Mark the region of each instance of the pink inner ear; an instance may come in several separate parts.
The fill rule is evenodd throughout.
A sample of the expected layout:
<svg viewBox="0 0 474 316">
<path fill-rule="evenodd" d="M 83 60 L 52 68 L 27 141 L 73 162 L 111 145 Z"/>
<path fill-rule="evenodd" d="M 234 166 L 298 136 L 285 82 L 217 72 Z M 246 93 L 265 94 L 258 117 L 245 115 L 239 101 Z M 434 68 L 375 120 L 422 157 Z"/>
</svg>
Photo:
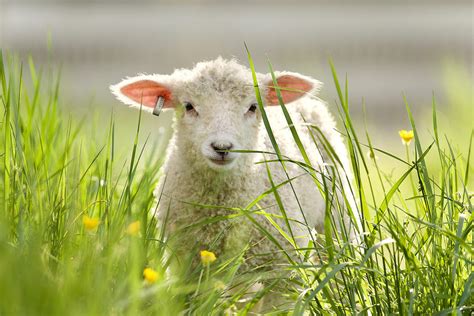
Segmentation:
<svg viewBox="0 0 474 316">
<path fill-rule="evenodd" d="M 166 87 L 154 81 L 150 80 L 141 80 L 127 85 L 122 87 L 120 90 L 122 94 L 136 102 L 144 106 L 154 108 L 159 96 L 164 97 L 165 100 L 164 107 L 172 107 L 171 96 L 171 91 Z"/>
<path fill-rule="evenodd" d="M 308 92 L 312 90 L 313 86 L 312 83 L 304 79 L 295 76 L 289 75 L 283 75 L 276 80 L 280 88 L 280 92 L 284 103 L 286 104 L 296 100 L 303 96 Z M 266 99 L 268 105 L 278 105 L 279 103 L 275 87 L 272 80 L 268 85 L 268 89 Z M 289 91 L 294 90 L 296 91 Z"/>
</svg>

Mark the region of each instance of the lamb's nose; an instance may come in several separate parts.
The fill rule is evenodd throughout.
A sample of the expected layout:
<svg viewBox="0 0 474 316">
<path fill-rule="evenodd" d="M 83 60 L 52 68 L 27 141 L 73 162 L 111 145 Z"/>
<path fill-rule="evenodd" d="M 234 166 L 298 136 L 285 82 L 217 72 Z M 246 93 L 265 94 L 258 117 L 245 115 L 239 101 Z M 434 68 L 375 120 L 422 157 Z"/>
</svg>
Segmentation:
<svg viewBox="0 0 474 316">
<path fill-rule="evenodd" d="M 231 150 L 233 146 L 233 144 L 231 143 L 220 143 L 214 142 L 210 144 L 212 145 L 211 146 L 214 150 L 217 153 L 223 158 L 229 154 L 228 150 Z"/>
</svg>

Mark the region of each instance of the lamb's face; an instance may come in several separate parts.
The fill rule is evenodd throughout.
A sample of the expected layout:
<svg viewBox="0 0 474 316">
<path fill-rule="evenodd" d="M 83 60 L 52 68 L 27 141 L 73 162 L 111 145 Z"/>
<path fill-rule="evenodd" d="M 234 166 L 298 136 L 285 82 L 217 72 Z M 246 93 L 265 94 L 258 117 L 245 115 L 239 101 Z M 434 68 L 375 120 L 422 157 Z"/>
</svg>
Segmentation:
<svg viewBox="0 0 474 316">
<path fill-rule="evenodd" d="M 178 69 L 171 75 L 142 75 L 124 80 L 119 84 L 111 86 L 111 90 L 122 102 L 152 113 L 157 104 L 163 104 L 160 100 L 164 100 L 164 107 L 177 109 L 176 135 L 180 154 L 186 159 L 191 159 L 195 162 L 203 162 L 202 166 L 206 166 L 216 170 L 229 170 L 239 167 L 239 163 L 247 153 L 235 152 L 241 150 L 253 150 L 257 144 L 261 122 L 261 118 L 255 95 L 252 74 L 249 69 L 232 60 L 218 59 L 199 63 L 192 69 Z M 289 103 L 316 90 L 319 84 L 316 80 L 294 73 L 276 73 L 274 82 L 270 75 L 256 74 L 265 106 L 278 105 L 282 102 Z M 274 83 L 280 88 L 280 93 L 277 93 Z"/>
<path fill-rule="evenodd" d="M 230 169 L 236 166 L 236 162 L 244 154 L 234 151 L 255 149 L 255 145 L 258 137 L 259 129 L 259 118 L 256 112 L 256 105 L 250 100 L 232 104 L 227 100 L 221 100 L 217 99 L 205 101 L 210 102 L 201 106 L 198 99 L 192 103 L 186 101 L 184 104 L 186 108 L 180 123 L 181 133 L 185 133 L 188 140 L 188 145 L 193 146 L 196 153 L 200 154 L 202 159 L 205 160 L 210 167 L 217 170 L 224 169 Z"/>
<path fill-rule="evenodd" d="M 221 76 L 214 77 L 208 73 L 200 73 L 190 80 L 185 82 L 182 89 L 177 89 L 177 96 L 180 109 L 178 116 L 177 128 L 179 132 L 180 141 L 184 141 L 191 152 L 195 153 L 195 157 L 189 157 L 193 159 L 201 159 L 211 168 L 217 170 L 229 170 L 238 166 L 237 162 L 248 154 L 235 152 L 239 150 L 254 150 L 258 138 L 261 119 L 250 73 L 246 82 L 241 76 L 233 78 L 230 74 L 224 73 L 225 79 Z"/>
</svg>

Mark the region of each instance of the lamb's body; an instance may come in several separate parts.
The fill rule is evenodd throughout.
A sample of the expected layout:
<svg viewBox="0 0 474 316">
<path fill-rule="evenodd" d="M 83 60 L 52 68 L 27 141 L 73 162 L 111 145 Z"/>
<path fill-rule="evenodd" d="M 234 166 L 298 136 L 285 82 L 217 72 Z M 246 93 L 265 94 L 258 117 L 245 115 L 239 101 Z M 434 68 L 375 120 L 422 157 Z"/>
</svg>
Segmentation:
<svg viewBox="0 0 474 316">
<path fill-rule="evenodd" d="M 294 236 L 297 246 L 306 247 L 314 231 L 322 233 L 326 204 L 314 181 L 322 179 L 320 172 L 327 172 L 326 163 L 332 164 L 321 146 L 317 147 L 307 124 L 316 126 L 322 131 L 343 164 L 336 167 L 342 176 L 342 186 L 349 198 L 347 181 L 350 177 L 346 149 L 340 136 L 335 130 L 335 123 L 325 104 L 314 95 L 320 86 L 319 82 L 311 78 L 289 72 L 277 73 L 276 82 L 281 89 L 281 96 L 286 105 L 315 173 L 309 172 L 296 163 L 285 162 L 285 170 L 280 162 L 256 163 L 278 158 L 270 153 L 275 151 L 262 121 L 262 114 L 257 106 L 251 71 L 234 61 L 219 59 L 198 64 L 191 70 L 183 69 L 177 70 L 171 75 L 144 75 L 128 79 L 111 88 L 120 100 L 135 107 L 143 105 L 145 110 L 152 112 L 159 97 L 165 98 L 165 108 L 173 107 L 177 109 L 173 125 L 175 132 L 169 146 L 161 180 L 155 192 L 159 204 L 158 215 L 172 246 L 172 252 L 178 259 L 198 255 L 198 250 L 211 250 L 222 260 L 229 258 L 240 252 L 250 243 L 244 255 L 246 268 L 261 268 L 271 269 L 284 260 L 280 247 L 290 255 L 296 254 L 291 243 L 271 224 L 272 219 L 291 240 Z M 268 118 L 282 156 L 295 161 L 304 162 L 279 105 L 276 90 L 270 75 L 256 74 Z M 272 188 L 272 181 L 278 194 L 271 192 L 246 211 L 240 211 L 262 194 Z M 277 203 L 277 194 L 289 219 L 289 228 Z M 229 149 L 261 151 L 258 153 L 244 153 L 228 152 Z M 273 216 L 253 213 L 259 208 Z M 271 233 L 271 239 L 261 230 Z M 227 214 L 233 218 L 226 219 Z"/>
<path fill-rule="evenodd" d="M 210 249 L 221 257 L 229 257 L 240 251 L 250 241 L 254 242 L 249 249 L 246 264 L 251 267 L 261 266 L 270 260 L 281 263 L 278 248 L 273 241 L 267 240 L 254 223 L 244 216 L 229 220 L 220 220 L 212 224 L 194 226 L 194 229 L 181 229 L 215 217 L 239 213 L 228 208 L 244 208 L 257 197 L 272 187 L 265 164 L 260 161 L 276 159 L 276 155 L 256 153 L 246 153 L 241 159 L 246 161 L 232 172 L 222 172 L 207 168 L 194 168 L 189 165 L 190 154 L 188 146 L 180 146 L 180 131 L 178 127 L 176 134 L 170 142 L 168 156 L 163 170 L 164 178 L 155 191 L 155 196 L 161 200 L 158 213 L 162 223 L 167 218 L 168 235 L 173 236 L 175 249 L 180 256 L 189 253 L 190 249 Z M 291 182 L 292 186 L 288 183 L 277 189 L 291 224 L 291 228 L 297 244 L 301 247 L 306 247 L 310 238 L 310 227 L 321 233 L 323 229 L 325 203 L 311 175 L 295 163 L 286 162 L 286 173 L 279 162 L 268 162 L 275 187 L 295 177 Z M 326 135 L 348 171 L 346 151 L 341 138 L 335 131 L 335 123 L 325 104 L 315 98 L 306 98 L 293 103 L 287 107 L 313 167 L 319 171 L 324 161 L 329 162 L 327 157 L 322 157 L 308 131 L 308 124 L 320 127 Z M 296 144 L 280 107 L 274 107 L 266 110 L 275 137 L 283 156 L 299 162 L 305 162 Z M 271 214 L 278 215 L 274 219 L 286 233 L 290 233 L 283 218 L 274 194 L 270 193 L 258 203 L 259 207 Z M 291 249 L 290 244 L 272 225 L 263 215 L 253 215 L 254 219 L 269 231 L 284 248 Z M 249 149 L 265 152 L 276 152 L 262 123 L 260 128 L 257 146 Z M 269 254 L 266 256 L 252 256 L 255 254 Z M 299 224 L 306 221 L 308 226 Z M 194 204 L 206 205 L 207 207 L 198 206 Z"/>
</svg>

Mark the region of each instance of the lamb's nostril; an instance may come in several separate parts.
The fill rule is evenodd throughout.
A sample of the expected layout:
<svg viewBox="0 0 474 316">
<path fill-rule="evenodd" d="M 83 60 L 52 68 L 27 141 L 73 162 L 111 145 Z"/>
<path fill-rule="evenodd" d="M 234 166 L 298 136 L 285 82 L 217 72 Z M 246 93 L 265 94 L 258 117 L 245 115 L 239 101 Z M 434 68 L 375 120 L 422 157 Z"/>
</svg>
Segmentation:
<svg viewBox="0 0 474 316">
<path fill-rule="evenodd" d="M 230 150 L 231 150 L 233 146 L 233 144 L 229 143 L 224 143 L 226 144 L 213 142 L 212 144 L 211 142 L 211 146 L 214 150 L 216 152 L 223 157 L 227 156 L 229 152 L 227 151 Z"/>
</svg>

